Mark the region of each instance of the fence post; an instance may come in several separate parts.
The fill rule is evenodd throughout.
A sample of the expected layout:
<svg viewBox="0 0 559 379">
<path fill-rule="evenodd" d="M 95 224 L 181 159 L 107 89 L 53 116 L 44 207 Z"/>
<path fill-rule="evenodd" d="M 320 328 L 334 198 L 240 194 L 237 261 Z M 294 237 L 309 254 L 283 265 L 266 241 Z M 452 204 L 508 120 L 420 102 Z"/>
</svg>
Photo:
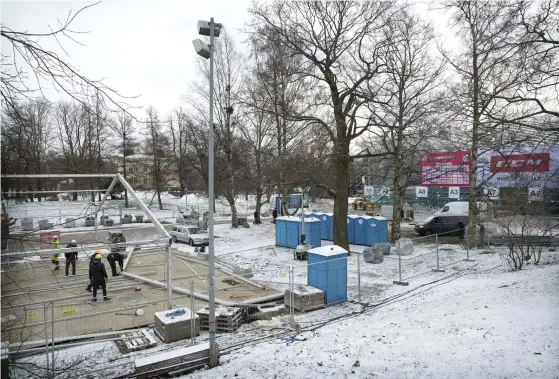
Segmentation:
<svg viewBox="0 0 559 379">
<path fill-rule="evenodd" d="M 43 304 L 44 313 L 44 317 L 45 343 L 46 364 L 46 376 L 48 379 L 49 375 L 49 370 L 50 366 L 49 357 L 49 352 L 48 333 L 48 329 L 47 320 L 48 316 L 47 311 L 47 306 L 45 301 Z"/>
<path fill-rule="evenodd" d="M 194 281 L 190 281 L 190 299 L 191 319 L 191 345 L 195 345 L 196 343 L 196 332 L 195 323 L 194 300 L 193 294 L 194 292 Z"/>
<path fill-rule="evenodd" d="M 446 271 L 444 269 L 440 269 L 439 250 L 439 243 L 438 234 L 435 235 L 436 243 L 436 261 L 437 265 L 436 269 L 431 270 L 434 272 L 442 272 Z"/>
<path fill-rule="evenodd" d="M 357 259 L 358 277 L 358 301 L 361 305 L 362 300 L 361 295 L 361 286 L 360 267 L 360 253 L 357 253 Z"/>
<path fill-rule="evenodd" d="M 294 292 L 293 294 L 294 288 L 294 278 L 293 265 L 290 265 L 289 267 L 290 277 L 289 275 L 290 281 L 290 321 L 292 327 L 294 324 Z"/>
<path fill-rule="evenodd" d="M 467 233 L 466 231 L 465 236 L 466 253 L 467 253 L 466 259 L 462 260 L 468 262 L 472 262 L 475 260 L 471 260 L 469 257 L 469 234 L 467 229 Z"/>
<path fill-rule="evenodd" d="M 400 240 L 398 240 L 397 243 L 398 264 L 399 278 L 399 280 L 395 281 L 393 281 L 393 285 L 394 284 L 406 286 L 410 283 L 402 281 L 402 272 L 401 255 Z"/>
<path fill-rule="evenodd" d="M 55 378 L 55 341 L 54 326 L 55 322 L 54 309 L 54 300 L 51 304 L 51 329 L 52 345 L 51 343 L 52 351 L 52 378 Z"/>
<path fill-rule="evenodd" d="M 62 224 L 62 220 L 61 209 L 60 207 L 58 211 L 59 215 L 58 225 L 61 225 Z"/>
<path fill-rule="evenodd" d="M 122 224 L 122 204 L 119 204 L 119 223 Z"/>
</svg>

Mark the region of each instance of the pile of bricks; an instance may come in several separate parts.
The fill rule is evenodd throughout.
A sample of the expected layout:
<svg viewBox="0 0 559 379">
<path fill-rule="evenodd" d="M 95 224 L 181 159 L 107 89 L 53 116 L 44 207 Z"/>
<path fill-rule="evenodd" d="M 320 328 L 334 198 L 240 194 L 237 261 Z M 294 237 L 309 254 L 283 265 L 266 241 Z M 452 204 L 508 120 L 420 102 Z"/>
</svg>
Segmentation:
<svg viewBox="0 0 559 379">
<path fill-rule="evenodd" d="M 216 316 L 216 332 L 233 332 L 237 330 L 241 325 L 243 320 L 241 308 L 216 306 L 215 314 Z M 209 330 L 209 311 L 208 307 L 204 307 L 197 312 L 197 314 L 200 318 L 200 330 Z"/>
</svg>

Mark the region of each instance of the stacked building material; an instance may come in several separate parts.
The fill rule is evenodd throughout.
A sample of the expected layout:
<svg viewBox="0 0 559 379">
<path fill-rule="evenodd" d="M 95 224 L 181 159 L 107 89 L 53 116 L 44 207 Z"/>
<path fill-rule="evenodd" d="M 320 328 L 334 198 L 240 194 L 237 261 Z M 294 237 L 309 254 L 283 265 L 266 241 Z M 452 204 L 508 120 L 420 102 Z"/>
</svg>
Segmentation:
<svg viewBox="0 0 559 379">
<path fill-rule="evenodd" d="M 216 332 L 233 332 L 237 330 L 242 323 L 243 318 L 242 316 L 242 312 L 240 308 L 230 307 L 216 306 L 215 312 L 216 318 Z M 209 330 L 209 307 L 205 307 L 196 312 L 200 319 L 200 330 Z"/>
<path fill-rule="evenodd" d="M 297 285 L 293 290 L 287 289 L 284 296 L 284 302 L 285 306 L 289 308 L 293 304 L 293 308 L 299 311 L 308 311 L 325 307 L 324 306 L 324 293 L 322 290 L 309 286 Z M 293 297 L 293 301 L 291 300 Z"/>
<path fill-rule="evenodd" d="M 190 339 L 193 335 L 198 335 L 200 331 L 200 317 L 194 313 L 195 324 L 191 325 L 192 311 L 188 308 L 185 307 L 176 309 L 154 313 L 154 331 L 163 342 L 167 343 L 186 339 Z"/>
</svg>

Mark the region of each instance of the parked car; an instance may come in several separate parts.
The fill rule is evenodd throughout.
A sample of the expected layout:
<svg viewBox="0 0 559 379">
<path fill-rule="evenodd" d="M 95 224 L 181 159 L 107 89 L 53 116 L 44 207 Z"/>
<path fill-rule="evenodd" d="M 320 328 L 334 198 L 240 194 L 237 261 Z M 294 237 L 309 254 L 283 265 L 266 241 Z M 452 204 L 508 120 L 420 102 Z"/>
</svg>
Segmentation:
<svg viewBox="0 0 559 379">
<path fill-rule="evenodd" d="M 174 243 L 181 242 L 187 243 L 192 246 L 209 246 L 209 237 L 207 233 L 199 227 L 192 225 L 175 225 L 172 229 L 170 234 Z"/>
<path fill-rule="evenodd" d="M 468 223 L 468 215 L 456 215 L 454 216 L 431 216 L 427 218 L 422 222 L 416 224 L 414 229 L 420 236 L 426 236 L 434 234 L 438 234 L 447 236 L 452 235 L 461 235 L 461 234 Z"/>
</svg>

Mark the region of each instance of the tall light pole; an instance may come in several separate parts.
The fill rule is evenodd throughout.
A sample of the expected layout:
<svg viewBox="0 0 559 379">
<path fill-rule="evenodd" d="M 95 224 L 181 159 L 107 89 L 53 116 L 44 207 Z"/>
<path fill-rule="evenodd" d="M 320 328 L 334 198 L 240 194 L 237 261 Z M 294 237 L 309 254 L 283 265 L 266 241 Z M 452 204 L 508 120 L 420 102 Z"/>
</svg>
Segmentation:
<svg viewBox="0 0 559 379">
<path fill-rule="evenodd" d="M 213 55 L 214 49 L 214 37 L 219 37 L 220 32 L 222 25 L 214 22 L 213 16 L 209 22 L 205 21 L 198 21 L 198 34 L 211 37 L 209 46 L 200 39 L 193 41 L 194 46 L 198 55 L 210 60 L 210 87 L 209 122 L 208 139 L 209 147 L 208 186 L 209 211 L 208 220 L 209 248 L 209 255 L 208 259 L 209 263 L 209 332 L 210 354 L 209 366 L 212 368 L 218 366 L 218 348 L 215 338 L 216 331 L 215 310 L 215 289 L 214 285 L 215 279 L 214 250 L 214 167 L 214 139 L 213 116 L 213 83 L 214 61 Z"/>
</svg>

